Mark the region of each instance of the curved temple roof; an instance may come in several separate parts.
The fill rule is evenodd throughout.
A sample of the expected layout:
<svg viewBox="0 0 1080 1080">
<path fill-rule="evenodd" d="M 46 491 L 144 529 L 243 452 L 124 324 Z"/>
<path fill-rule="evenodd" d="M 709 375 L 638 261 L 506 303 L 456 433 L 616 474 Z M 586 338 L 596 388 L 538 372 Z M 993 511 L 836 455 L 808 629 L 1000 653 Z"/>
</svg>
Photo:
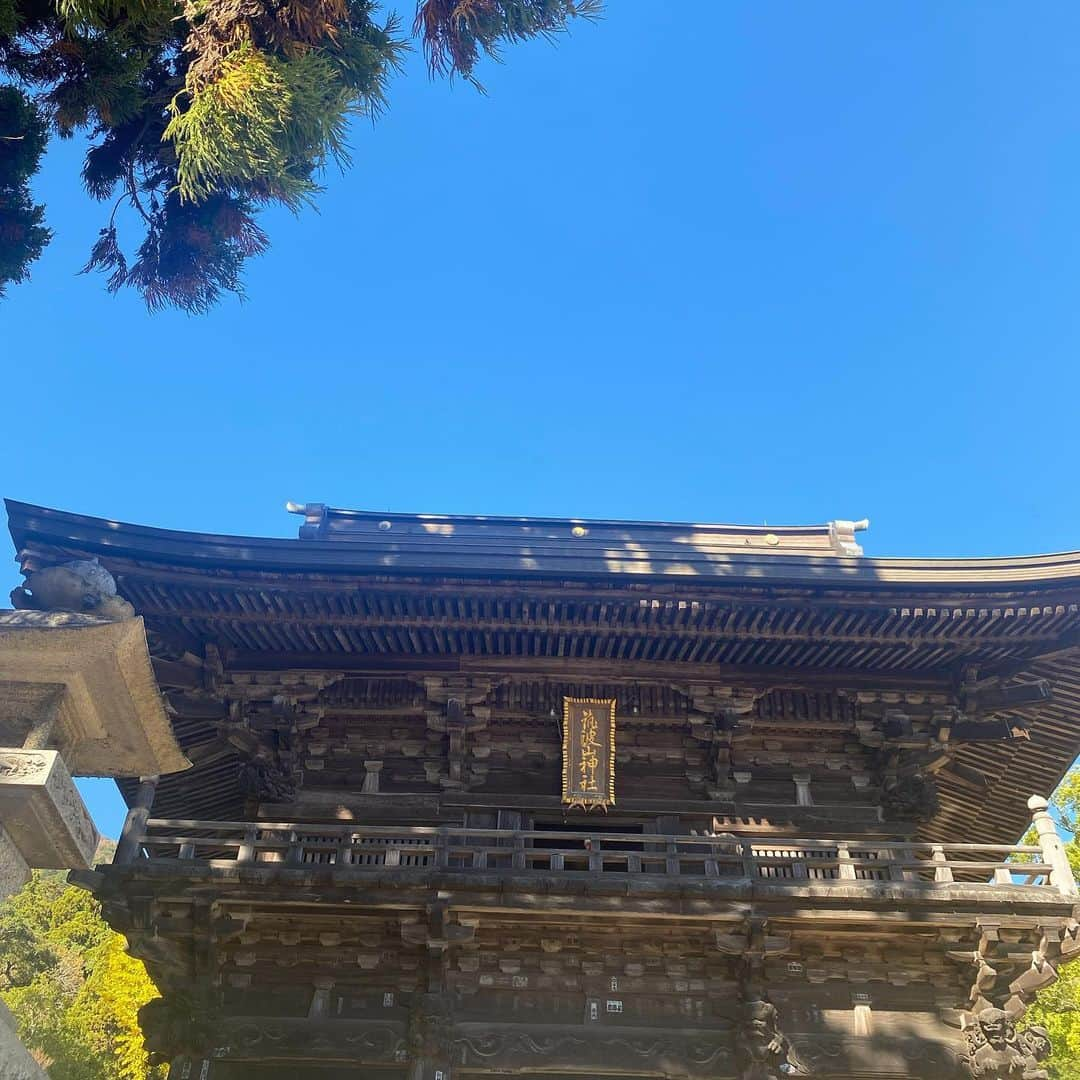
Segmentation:
<svg viewBox="0 0 1080 1080">
<path fill-rule="evenodd" d="M 384 513 L 335 509 L 319 504 L 288 504 L 289 511 L 305 515 L 298 541 L 172 531 L 90 517 L 6 500 L 11 534 L 20 551 L 32 552 L 39 540 L 51 549 L 66 545 L 72 553 L 105 555 L 114 550 L 143 559 L 274 572 L 352 573 L 577 579 L 700 579 L 700 583 L 812 584 L 824 587 L 916 587 L 953 592 L 1080 586 L 1080 552 L 977 559 L 867 558 L 854 538 L 869 522 L 836 521 L 820 526 L 781 527 L 596 520 Z"/>
<path fill-rule="evenodd" d="M 985 778 L 985 786 L 946 785 L 934 835 L 1009 842 L 1024 830 L 1028 794 L 1048 793 L 1080 750 L 1080 553 L 985 559 L 874 559 L 857 554 L 856 523 L 790 528 L 376 513 L 303 506 L 300 539 L 257 539 L 160 530 L 7 502 L 10 526 L 24 569 L 97 556 L 152 631 L 199 656 L 212 643 L 229 670 L 256 673 L 283 669 L 356 673 L 477 672 L 570 680 L 654 680 L 671 685 L 734 684 L 835 689 L 887 697 L 898 692 L 954 695 L 965 676 L 1000 685 L 1046 680 L 1054 691 L 1030 722 L 1031 741 L 969 743 L 959 753 L 960 764 Z"/>
</svg>

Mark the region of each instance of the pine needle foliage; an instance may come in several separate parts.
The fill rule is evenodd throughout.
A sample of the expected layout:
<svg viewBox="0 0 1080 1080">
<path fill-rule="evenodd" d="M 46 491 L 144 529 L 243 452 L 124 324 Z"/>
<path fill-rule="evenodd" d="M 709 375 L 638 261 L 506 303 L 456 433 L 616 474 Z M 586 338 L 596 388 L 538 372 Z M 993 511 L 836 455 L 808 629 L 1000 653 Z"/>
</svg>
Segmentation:
<svg viewBox="0 0 1080 1080">
<path fill-rule="evenodd" d="M 195 314 L 207 311 L 226 292 L 241 293 L 244 262 L 267 248 L 267 238 L 254 220 L 260 208 L 276 202 L 298 211 L 319 196 L 319 176 L 329 164 L 349 165 L 347 138 L 351 118 L 377 116 L 386 107 L 390 82 L 410 45 L 397 16 L 376 0 L 0 0 L 0 288 L 25 279 L 50 237 L 42 207 L 33 203 L 29 189 L 50 129 L 63 137 L 85 132 L 90 142 L 81 177 L 93 198 L 113 204 L 84 269 L 103 271 L 109 292 L 135 287 L 151 310 L 173 307 Z M 598 17 L 601 0 L 417 0 L 413 31 L 421 39 L 433 75 L 461 76 L 479 87 L 475 69 L 483 56 L 499 58 L 501 46 L 537 37 L 552 37 L 577 20 Z M 145 233 L 132 252 L 120 229 L 135 219 Z M 125 204 L 135 213 L 117 214 Z"/>
<path fill-rule="evenodd" d="M 215 191 L 219 182 L 236 183 L 260 178 L 286 192 L 283 202 L 293 202 L 307 190 L 288 183 L 285 176 L 288 163 L 282 141 L 283 131 L 291 119 L 287 85 L 277 64 L 246 41 L 222 59 L 213 82 L 191 93 L 186 109 L 180 102 L 181 94 L 170 104 L 172 118 L 163 136 L 173 141 L 178 156 L 177 187 L 182 200 L 199 201 Z"/>
</svg>

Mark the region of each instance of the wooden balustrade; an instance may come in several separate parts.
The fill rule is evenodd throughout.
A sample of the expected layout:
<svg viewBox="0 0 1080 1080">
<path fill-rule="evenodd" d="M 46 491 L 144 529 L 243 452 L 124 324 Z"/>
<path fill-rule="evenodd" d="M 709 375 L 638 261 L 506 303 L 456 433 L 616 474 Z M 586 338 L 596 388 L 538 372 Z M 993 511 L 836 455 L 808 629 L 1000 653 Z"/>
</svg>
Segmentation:
<svg viewBox="0 0 1080 1080">
<path fill-rule="evenodd" d="M 599 831 L 589 834 L 542 830 L 508 830 L 453 827 L 399 827 L 150 819 L 127 857 L 117 862 L 148 861 L 301 868 L 323 866 L 359 872 L 376 870 L 535 874 L 559 877 L 584 874 L 646 874 L 683 878 L 726 878 L 793 886 L 833 883 L 839 886 L 878 881 L 921 887 L 965 882 L 1003 889 L 1035 885 L 1059 895 L 1072 895 L 1076 885 L 1061 880 L 1061 871 L 1040 845 L 939 844 L 866 840 L 767 840 L 705 835 L 632 835 Z"/>
</svg>

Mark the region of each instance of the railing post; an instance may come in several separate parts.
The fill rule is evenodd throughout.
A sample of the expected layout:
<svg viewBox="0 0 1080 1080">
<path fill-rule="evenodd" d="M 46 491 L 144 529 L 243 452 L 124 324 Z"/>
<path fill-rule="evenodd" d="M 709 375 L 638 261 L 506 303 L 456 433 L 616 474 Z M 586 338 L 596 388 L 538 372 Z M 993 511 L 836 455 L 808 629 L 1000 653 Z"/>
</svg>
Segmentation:
<svg viewBox="0 0 1080 1080">
<path fill-rule="evenodd" d="M 129 864 L 136 859 L 146 834 L 146 824 L 149 818 L 158 782 L 158 776 L 140 777 L 140 783 L 131 807 L 128 812 L 114 856 L 113 862 L 117 865 Z"/>
<path fill-rule="evenodd" d="M 255 847 L 257 834 L 257 830 L 253 825 L 245 829 L 243 841 L 241 845 L 237 850 L 237 863 L 249 863 L 255 861 Z"/>
<path fill-rule="evenodd" d="M 744 875 L 753 882 L 758 876 L 758 868 L 754 853 L 753 842 L 748 840 L 740 842 L 742 853 Z"/>
<path fill-rule="evenodd" d="M 944 851 L 942 845 L 932 845 L 931 852 L 931 857 L 932 861 L 935 865 L 935 870 L 934 879 L 935 883 L 948 884 L 953 883 L 953 877 L 952 868 L 947 865 L 947 859 Z"/>
<path fill-rule="evenodd" d="M 801 850 L 801 854 L 798 849 L 792 849 L 792 860 L 791 864 L 792 878 L 798 880 L 805 880 L 810 878 L 810 867 L 806 849 Z"/>
<path fill-rule="evenodd" d="M 435 850 L 435 868 L 438 870 L 447 870 L 449 863 L 449 836 L 445 827 L 440 827 L 436 833 L 434 838 Z"/>
<path fill-rule="evenodd" d="M 887 868 L 888 880 L 896 882 L 903 882 L 911 880 L 912 876 L 910 872 L 902 869 L 901 865 L 904 860 L 903 851 L 899 855 L 895 848 L 890 847 L 879 849 L 879 859 L 886 863 Z"/>
<path fill-rule="evenodd" d="M 298 866 L 303 864 L 304 848 L 303 843 L 296 829 L 289 831 L 289 841 L 290 845 L 287 851 L 285 861 L 287 866 Z"/>
<path fill-rule="evenodd" d="M 594 837 L 589 837 L 586 842 L 589 853 L 588 860 L 588 867 L 591 872 L 601 872 L 603 869 L 603 859 L 600 848 L 600 842 Z"/>
<path fill-rule="evenodd" d="M 855 868 L 852 862 L 849 845 L 845 840 L 837 843 L 838 873 L 838 878 L 846 880 L 855 880 L 857 876 Z"/>
<path fill-rule="evenodd" d="M 714 843 L 710 843 L 707 848 L 708 857 L 704 860 L 704 868 L 705 876 L 710 877 L 718 877 L 720 872 L 717 856 L 717 845 Z"/>
<path fill-rule="evenodd" d="M 667 875 L 678 876 L 681 871 L 681 864 L 679 847 L 676 839 L 669 839 L 667 843 L 667 850 L 665 864 L 665 870 Z"/>
<path fill-rule="evenodd" d="M 1028 801 L 1028 807 L 1032 812 L 1032 821 L 1038 835 L 1039 844 L 1043 852 L 1043 861 L 1051 867 L 1050 883 L 1064 896 L 1076 897 L 1078 893 L 1076 882 L 1056 825 L 1048 811 L 1049 805 L 1047 800 L 1038 796 L 1032 796 Z"/>
</svg>

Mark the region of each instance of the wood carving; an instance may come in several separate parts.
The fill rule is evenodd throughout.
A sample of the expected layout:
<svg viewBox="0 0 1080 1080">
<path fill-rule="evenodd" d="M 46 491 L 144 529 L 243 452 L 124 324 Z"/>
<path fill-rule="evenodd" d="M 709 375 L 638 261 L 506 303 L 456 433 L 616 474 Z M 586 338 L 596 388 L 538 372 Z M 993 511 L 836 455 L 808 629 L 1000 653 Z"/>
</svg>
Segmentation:
<svg viewBox="0 0 1080 1080">
<path fill-rule="evenodd" d="M 1049 1037 L 1045 1029 L 1037 1026 L 1018 1033 L 1011 1016 L 1002 1009 L 986 1008 L 973 1016 L 964 1030 L 966 1053 L 963 1064 L 966 1075 L 977 1080 L 1047 1080 L 1049 1073 L 1039 1065 L 1048 1056 L 1050 1049 Z"/>
<path fill-rule="evenodd" d="M 938 811 L 940 803 L 938 785 L 933 777 L 917 772 L 895 778 L 884 786 L 881 797 L 881 805 L 886 821 L 906 820 L 924 822 L 931 820 Z"/>
<path fill-rule="evenodd" d="M 789 1041 L 780 1030 L 778 1012 L 773 1003 L 763 1000 L 756 1000 L 747 1003 L 744 1007 L 737 1035 L 737 1046 L 740 1063 L 740 1080 L 780 1080 L 787 1076 L 805 1074 L 805 1070 L 796 1061 Z"/>
<path fill-rule="evenodd" d="M 179 991 L 168 996 L 154 999 L 139 1009 L 139 1023 L 144 1035 L 144 1042 L 152 1064 L 165 1064 L 181 1054 L 197 1058 L 210 1054 L 215 1044 L 216 1021 L 220 1011 L 214 994 L 209 988 L 200 987 L 193 991 Z"/>
</svg>

